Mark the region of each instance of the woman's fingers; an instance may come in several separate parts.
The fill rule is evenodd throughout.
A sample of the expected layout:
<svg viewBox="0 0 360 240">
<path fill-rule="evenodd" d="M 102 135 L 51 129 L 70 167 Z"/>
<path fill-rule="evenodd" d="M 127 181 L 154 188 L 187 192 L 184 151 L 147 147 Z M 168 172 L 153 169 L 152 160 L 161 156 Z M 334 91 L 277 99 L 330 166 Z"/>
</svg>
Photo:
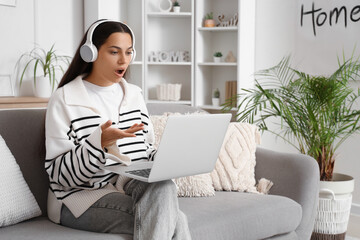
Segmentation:
<svg viewBox="0 0 360 240">
<path fill-rule="evenodd" d="M 112 121 L 110 120 L 108 120 L 108 121 L 101 125 L 101 130 L 103 131 L 108 128 L 112 125 Z"/>
<path fill-rule="evenodd" d="M 101 142 L 102 146 L 107 146 L 112 144 L 117 141 L 116 140 L 128 137 L 136 137 L 135 133 L 139 131 L 144 129 L 144 124 L 135 124 L 133 125 L 129 128 L 125 130 L 121 130 L 117 128 L 111 128 L 112 122 L 109 120 L 101 126 L 102 131 Z"/>
<path fill-rule="evenodd" d="M 121 131 L 121 133 L 119 133 L 119 138 L 134 137 L 136 137 L 136 135 L 132 133 L 124 132 L 126 131 Z"/>
<path fill-rule="evenodd" d="M 134 133 L 136 132 L 144 129 L 144 124 L 142 123 L 140 124 L 135 124 L 131 126 L 131 127 L 126 130 L 125 131 L 125 132 L 130 133 Z"/>
</svg>

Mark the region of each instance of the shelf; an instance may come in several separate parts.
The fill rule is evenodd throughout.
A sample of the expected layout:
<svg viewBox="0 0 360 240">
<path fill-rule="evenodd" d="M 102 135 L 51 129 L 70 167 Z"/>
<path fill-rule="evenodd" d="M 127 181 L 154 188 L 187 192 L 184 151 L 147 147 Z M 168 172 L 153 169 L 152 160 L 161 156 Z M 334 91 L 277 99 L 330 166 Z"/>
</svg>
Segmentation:
<svg viewBox="0 0 360 240">
<path fill-rule="evenodd" d="M 205 105 L 201 105 L 203 106 L 198 106 L 203 109 L 214 110 L 221 110 L 224 108 L 221 106 Z M 232 108 L 231 111 L 237 111 L 237 108 Z"/>
<path fill-rule="evenodd" d="M 231 62 L 230 63 L 226 62 L 214 63 L 216 62 L 214 62 L 202 62 L 197 64 L 200 66 L 232 66 L 236 67 L 237 65 L 236 61 L 235 63 Z"/>
<path fill-rule="evenodd" d="M 172 101 L 168 101 L 154 100 L 149 99 L 147 102 L 150 103 L 158 103 L 162 104 L 160 103 L 169 104 L 187 104 L 191 105 L 191 101 L 189 100 Z"/>
<path fill-rule="evenodd" d="M 148 62 L 148 65 L 165 65 L 180 66 L 191 66 L 191 62 Z"/>
<path fill-rule="evenodd" d="M 130 64 L 131 65 L 142 65 L 142 61 L 135 61 Z"/>
<path fill-rule="evenodd" d="M 182 12 L 178 13 L 170 12 L 152 12 L 147 14 L 150 17 L 172 17 L 177 18 L 186 17 L 190 17 L 192 16 L 191 12 Z"/>
<path fill-rule="evenodd" d="M 49 99 L 48 98 L 28 97 L 0 97 L 0 109 L 20 108 L 45 108 L 47 105 Z"/>
<path fill-rule="evenodd" d="M 236 26 L 232 27 L 199 27 L 198 30 L 201 31 L 238 31 L 238 27 Z"/>
</svg>

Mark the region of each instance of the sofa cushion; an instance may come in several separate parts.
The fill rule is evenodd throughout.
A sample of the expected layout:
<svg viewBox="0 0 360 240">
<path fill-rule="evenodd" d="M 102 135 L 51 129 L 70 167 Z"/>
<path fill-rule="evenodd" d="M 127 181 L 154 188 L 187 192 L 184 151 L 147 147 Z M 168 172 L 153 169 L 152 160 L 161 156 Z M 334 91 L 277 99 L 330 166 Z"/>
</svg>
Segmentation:
<svg viewBox="0 0 360 240">
<path fill-rule="evenodd" d="M 44 167 L 45 151 L 45 109 L 15 109 L 13 110 L 0 110 L 0 116 L 1 122 L 7 124 L 0 124 L 0 133 L 16 160 L 21 170 L 25 180 L 39 205 L 43 215 L 47 215 L 47 195 L 49 187 L 49 179 Z M 17 134 L 13 134 L 15 130 Z"/>
<path fill-rule="evenodd" d="M 0 134 L 0 206 L 0 227 L 11 225 L 41 215 L 41 211 L 33 195 L 24 179 L 19 167 L 14 157 L 3 139 Z"/>
<path fill-rule="evenodd" d="M 0 229 L 0 239 L 13 240 L 20 240 L 18 239 L 27 240 L 50 240 L 48 239 L 55 240 L 74 239 L 79 240 L 99 240 L 97 239 L 106 240 L 133 240 L 132 236 L 124 234 L 116 234 L 98 233 L 79 230 L 68 228 L 51 222 L 45 217 L 40 217 L 34 219 L 17 224 L 12 226 L 6 227 Z"/>
<path fill-rule="evenodd" d="M 187 215 L 191 233 L 193 239 L 216 239 L 220 240 L 224 239 L 262 239 L 294 231 L 300 223 L 302 216 L 302 210 L 300 205 L 291 199 L 279 196 L 237 192 L 217 192 L 215 197 L 203 198 L 183 198 L 179 199 L 180 209 Z"/>
<path fill-rule="evenodd" d="M 227 130 L 221 150 L 220 150 L 218 159 L 214 171 L 210 172 L 215 190 L 257 192 L 255 185 L 256 185 L 255 174 L 255 168 L 256 162 L 255 155 L 257 144 L 260 144 L 260 133 L 257 126 L 249 123 L 231 122 Z"/>
<path fill-rule="evenodd" d="M 262 239 L 275 236 L 278 236 L 273 239 L 294 239 L 294 231 L 300 223 L 302 212 L 300 205 L 293 201 L 285 197 L 237 192 L 217 192 L 214 197 L 204 198 L 180 198 L 179 201 L 180 208 L 187 216 L 192 237 L 192 239 L 201 240 L 256 239 Z M 133 239 L 130 235 L 105 234 L 82 231 L 69 228 L 58 225 L 51 222 L 45 217 L 37 218 L 7 227 L 1 229 L 0 234 L 0 239 L 6 239 L 10 240 L 14 239 L 35 239 L 39 240 L 46 239 L 58 240 L 67 239 L 90 240 L 95 239 L 124 240 Z"/>
</svg>

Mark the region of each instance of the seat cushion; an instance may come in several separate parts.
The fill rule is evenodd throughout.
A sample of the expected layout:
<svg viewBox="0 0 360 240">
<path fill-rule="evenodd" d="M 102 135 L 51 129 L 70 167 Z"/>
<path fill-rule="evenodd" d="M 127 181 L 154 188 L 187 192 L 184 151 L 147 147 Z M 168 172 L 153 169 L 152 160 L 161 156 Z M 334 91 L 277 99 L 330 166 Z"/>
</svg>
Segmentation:
<svg viewBox="0 0 360 240">
<path fill-rule="evenodd" d="M 62 240 L 66 239 L 87 240 L 96 240 L 100 239 L 105 240 L 133 240 L 132 236 L 123 234 L 117 234 L 97 233 L 78 230 L 69 228 L 59 225 L 55 224 L 50 221 L 45 217 L 40 217 L 27 221 L 8 227 L 0 228 L 0 239 L 13 240 L 35 240 Z"/>
<path fill-rule="evenodd" d="M 192 238 L 198 240 L 211 240 L 248 239 L 246 240 L 268 238 L 272 236 L 281 235 L 289 233 L 293 235 L 293 232 L 300 223 L 301 215 L 301 206 L 294 201 L 285 197 L 235 192 L 216 192 L 215 197 L 183 198 L 179 198 L 180 209 L 187 215 Z M 132 239 L 132 236 L 119 234 L 104 234 L 77 230 L 61 226 L 53 223 L 44 217 L 40 217 L 11 226 L 0 229 L 0 239 L 14 240 L 23 239 L 34 240 L 32 239 L 43 240 L 51 239 L 56 240 L 70 239 L 85 240 L 106 239 L 128 240 Z"/>
<path fill-rule="evenodd" d="M 191 233 L 193 239 L 200 240 L 204 239 L 208 240 L 213 239 L 219 240 L 226 239 L 244 239 L 248 240 L 255 239 L 262 239 L 294 231 L 300 223 L 302 215 L 302 210 L 300 205 L 294 201 L 288 198 L 279 196 L 236 192 L 216 192 L 215 197 L 199 198 L 179 198 L 180 209 L 187 215 Z"/>
</svg>

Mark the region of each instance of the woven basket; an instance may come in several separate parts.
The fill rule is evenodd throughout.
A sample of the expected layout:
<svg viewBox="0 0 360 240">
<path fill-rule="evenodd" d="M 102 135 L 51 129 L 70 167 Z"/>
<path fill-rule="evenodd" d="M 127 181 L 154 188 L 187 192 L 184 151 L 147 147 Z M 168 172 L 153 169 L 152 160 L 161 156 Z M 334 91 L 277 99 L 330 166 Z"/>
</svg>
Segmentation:
<svg viewBox="0 0 360 240">
<path fill-rule="evenodd" d="M 336 199 L 334 192 L 325 188 L 320 191 L 331 193 L 330 198 L 319 197 L 319 203 L 313 232 L 314 232 L 311 238 L 312 240 L 333 239 L 338 239 L 340 240 L 345 239 L 345 234 L 347 230 L 348 222 L 349 219 L 352 200 L 352 194 L 345 195 L 340 198 L 338 196 Z"/>
</svg>

